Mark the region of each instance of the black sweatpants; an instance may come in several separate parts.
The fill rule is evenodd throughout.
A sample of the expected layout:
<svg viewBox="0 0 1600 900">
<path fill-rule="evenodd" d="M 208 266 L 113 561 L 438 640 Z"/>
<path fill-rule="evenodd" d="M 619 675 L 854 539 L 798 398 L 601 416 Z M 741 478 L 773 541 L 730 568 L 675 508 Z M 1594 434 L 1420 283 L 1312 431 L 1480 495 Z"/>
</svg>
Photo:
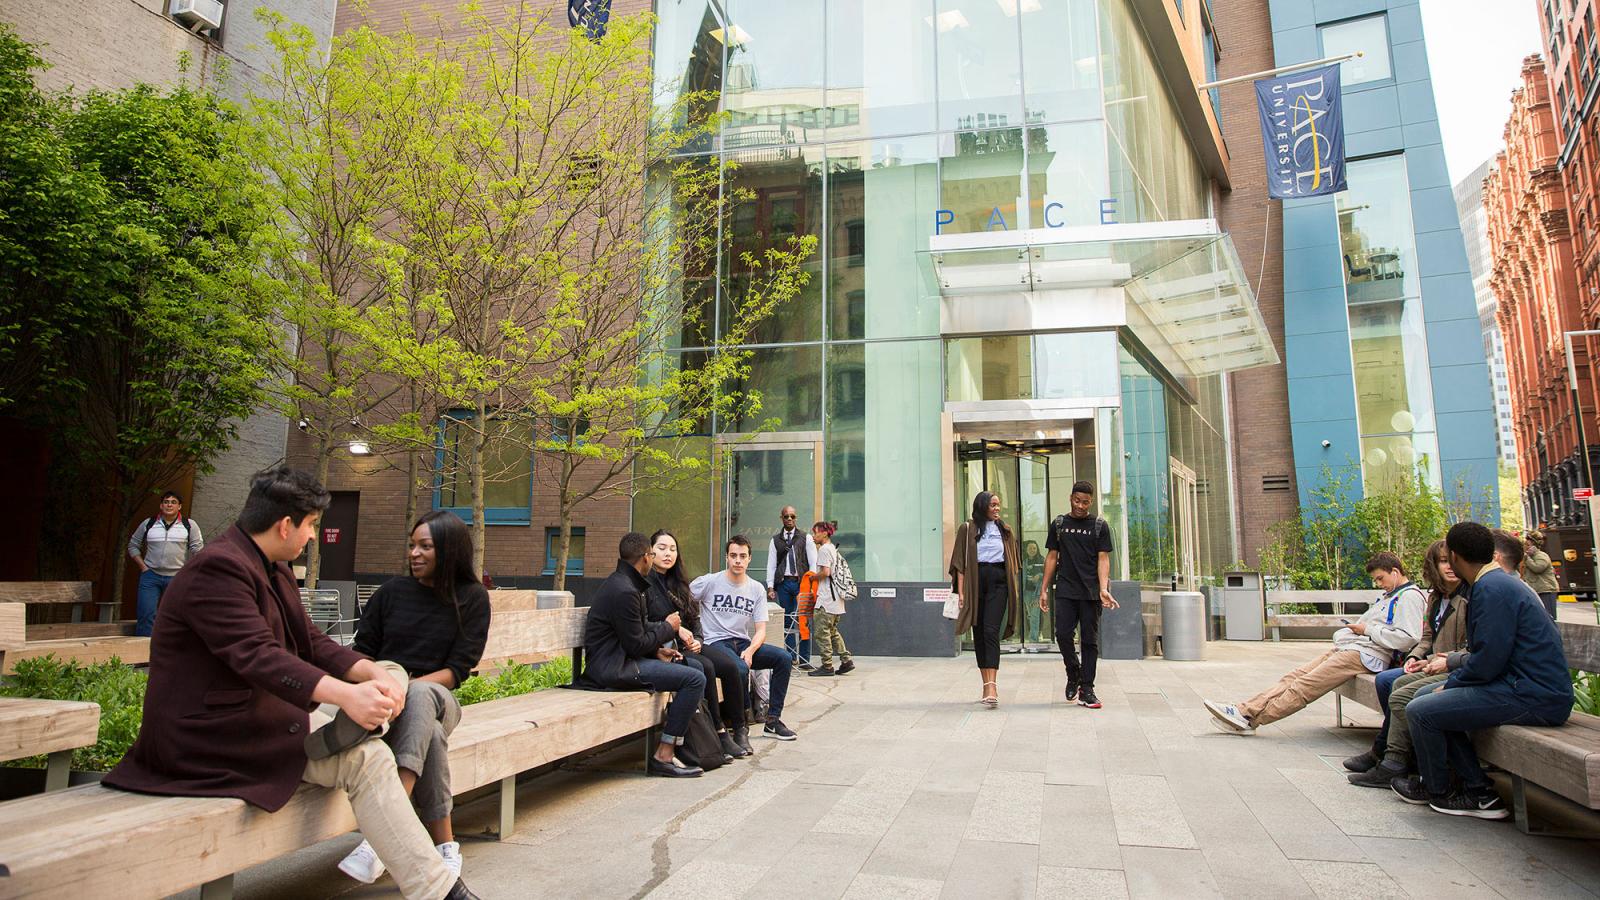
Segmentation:
<svg viewBox="0 0 1600 900">
<path fill-rule="evenodd" d="M 980 669 L 998 669 L 1000 637 L 1008 602 L 1006 568 L 1004 563 L 984 563 L 979 565 L 979 583 L 978 608 L 973 634 L 977 664 Z"/>
<path fill-rule="evenodd" d="M 1077 681 L 1086 689 L 1094 686 L 1098 654 L 1098 634 L 1102 607 L 1098 594 L 1091 599 L 1074 599 L 1062 596 L 1058 590 L 1053 606 L 1056 636 L 1069 681 Z M 1078 653 L 1074 647 L 1074 630 L 1079 632 L 1082 655 L 1081 666 Z"/>
</svg>

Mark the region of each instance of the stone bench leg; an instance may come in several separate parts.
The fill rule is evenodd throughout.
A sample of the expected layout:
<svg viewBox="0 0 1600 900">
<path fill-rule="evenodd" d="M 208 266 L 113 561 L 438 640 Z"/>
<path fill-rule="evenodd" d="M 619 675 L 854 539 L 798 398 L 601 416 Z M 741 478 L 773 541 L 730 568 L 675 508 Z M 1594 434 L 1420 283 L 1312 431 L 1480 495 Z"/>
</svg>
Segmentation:
<svg viewBox="0 0 1600 900">
<path fill-rule="evenodd" d="M 501 779 L 499 783 L 499 817 L 497 839 L 504 840 L 513 834 L 515 829 L 516 785 L 516 776 L 512 775 Z"/>
<path fill-rule="evenodd" d="M 233 894 L 234 876 L 231 874 L 202 884 L 200 890 L 200 900 L 232 900 Z"/>
<path fill-rule="evenodd" d="M 45 783 L 45 791 L 49 792 L 66 788 L 69 782 L 72 754 L 73 750 L 62 750 L 48 754 Z"/>
</svg>

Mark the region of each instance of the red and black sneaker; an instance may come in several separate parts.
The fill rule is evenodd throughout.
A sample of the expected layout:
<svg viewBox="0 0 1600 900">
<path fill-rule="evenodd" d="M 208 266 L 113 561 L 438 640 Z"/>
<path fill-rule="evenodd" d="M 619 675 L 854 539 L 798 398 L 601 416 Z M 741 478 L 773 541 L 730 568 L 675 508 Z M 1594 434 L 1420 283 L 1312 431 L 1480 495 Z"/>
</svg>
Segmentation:
<svg viewBox="0 0 1600 900">
<path fill-rule="evenodd" d="M 1079 705 L 1091 709 L 1098 709 L 1102 708 L 1102 704 L 1098 699 L 1094 692 L 1092 687 L 1086 686 L 1079 691 L 1078 700 Z"/>
</svg>

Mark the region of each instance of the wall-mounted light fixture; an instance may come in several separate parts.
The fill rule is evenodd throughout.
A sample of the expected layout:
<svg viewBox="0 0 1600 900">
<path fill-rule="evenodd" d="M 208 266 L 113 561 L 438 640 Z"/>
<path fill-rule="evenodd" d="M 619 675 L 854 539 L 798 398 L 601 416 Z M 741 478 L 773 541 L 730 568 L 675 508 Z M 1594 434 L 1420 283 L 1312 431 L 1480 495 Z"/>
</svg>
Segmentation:
<svg viewBox="0 0 1600 900">
<path fill-rule="evenodd" d="M 370 455 L 372 452 L 369 445 L 366 441 L 357 440 L 353 440 L 348 443 L 348 449 L 351 454 L 355 456 L 363 456 Z"/>
</svg>

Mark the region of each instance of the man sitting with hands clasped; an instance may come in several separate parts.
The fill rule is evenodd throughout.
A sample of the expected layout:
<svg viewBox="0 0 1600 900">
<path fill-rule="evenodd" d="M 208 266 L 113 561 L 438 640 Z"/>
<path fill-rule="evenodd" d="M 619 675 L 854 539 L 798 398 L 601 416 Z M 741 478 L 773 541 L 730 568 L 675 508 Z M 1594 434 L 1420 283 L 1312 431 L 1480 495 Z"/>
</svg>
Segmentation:
<svg viewBox="0 0 1600 900">
<path fill-rule="evenodd" d="M 282 809 L 303 781 L 346 791 L 360 829 L 385 862 L 405 898 L 465 900 L 475 897 L 441 859 L 402 786 L 391 749 L 382 741 L 369 739 L 403 711 L 408 681 L 405 670 L 396 664 L 373 662 L 326 636 L 306 615 L 288 562 L 299 557 L 332 497 L 309 473 L 281 467 L 256 474 L 237 522 L 178 572 L 158 609 L 141 730 L 137 741 L 103 783 L 124 790 L 161 795 L 239 798 L 270 813 Z M 339 712 L 328 720 L 317 704 L 332 704 Z"/>
</svg>

